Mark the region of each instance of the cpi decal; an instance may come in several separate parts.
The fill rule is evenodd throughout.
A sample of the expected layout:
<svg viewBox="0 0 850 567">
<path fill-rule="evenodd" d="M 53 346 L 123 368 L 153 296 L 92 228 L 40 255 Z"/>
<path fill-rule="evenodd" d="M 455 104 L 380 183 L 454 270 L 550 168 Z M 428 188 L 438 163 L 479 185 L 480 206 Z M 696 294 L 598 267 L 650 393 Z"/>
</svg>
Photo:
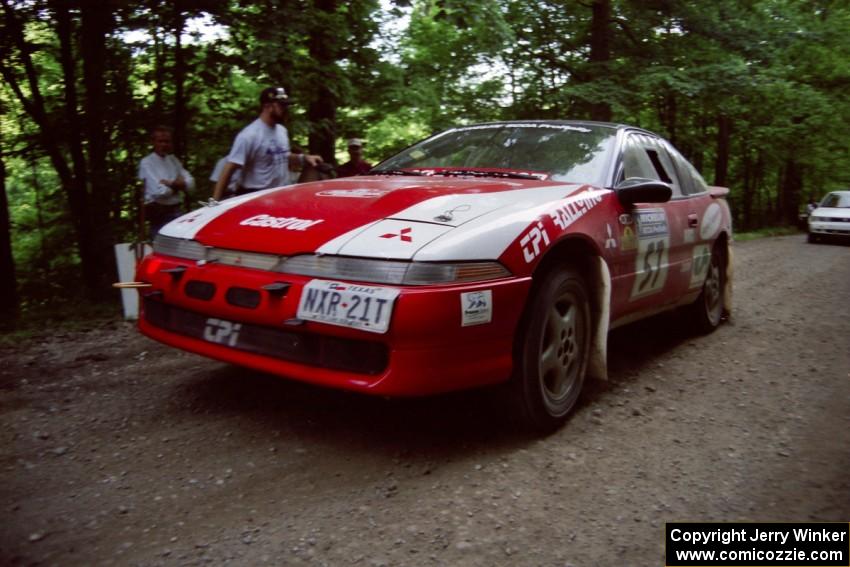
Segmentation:
<svg viewBox="0 0 850 567">
<path fill-rule="evenodd" d="M 534 259 L 540 255 L 543 249 L 550 244 L 550 239 L 548 234 L 541 221 L 537 221 L 525 234 L 520 241 L 524 258 L 527 263 L 531 263 Z"/>
<path fill-rule="evenodd" d="M 635 263 L 635 279 L 632 289 L 631 296 L 632 300 L 644 297 L 661 291 L 665 285 L 669 264 L 669 252 L 670 242 L 669 231 L 666 213 L 663 209 L 648 209 L 635 212 L 634 217 L 637 228 L 637 253 Z"/>
<path fill-rule="evenodd" d="M 491 323 L 492 319 L 493 304 L 492 297 L 492 290 L 484 290 L 480 291 L 460 293 L 462 316 L 462 327 Z"/>
<path fill-rule="evenodd" d="M 722 220 L 722 211 L 721 206 L 717 203 L 711 203 L 707 208 L 704 213 L 700 229 L 700 236 L 702 240 L 708 240 L 715 236 L 720 229 L 720 227 Z"/>
<path fill-rule="evenodd" d="M 266 228 L 283 229 L 297 231 L 303 231 L 313 226 L 323 222 L 323 219 L 315 220 L 302 219 L 295 217 L 276 217 L 265 214 L 261 214 L 241 220 L 240 225 Z"/>
<path fill-rule="evenodd" d="M 215 343 L 233 347 L 236 346 L 241 328 L 241 324 L 215 318 L 210 318 L 206 320 L 203 336 L 205 340 Z"/>
</svg>

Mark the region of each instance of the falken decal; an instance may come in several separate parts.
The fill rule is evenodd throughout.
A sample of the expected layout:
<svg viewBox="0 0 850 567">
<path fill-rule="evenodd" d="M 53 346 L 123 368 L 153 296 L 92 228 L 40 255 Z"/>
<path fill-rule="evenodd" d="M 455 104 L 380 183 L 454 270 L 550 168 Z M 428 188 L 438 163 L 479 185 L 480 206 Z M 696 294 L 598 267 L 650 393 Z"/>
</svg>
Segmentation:
<svg viewBox="0 0 850 567">
<path fill-rule="evenodd" d="M 602 201 L 602 192 L 589 192 L 578 195 L 560 203 L 554 211 L 549 212 L 549 216 L 555 225 L 563 231 L 580 219 L 596 205 Z M 526 263 L 531 263 L 550 245 L 551 240 L 542 222 L 538 220 L 525 233 L 520 240 L 520 244 Z"/>
<path fill-rule="evenodd" d="M 635 212 L 634 216 L 637 227 L 637 251 L 635 269 L 635 279 L 632 289 L 630 299 L 635 300 L 661 291 L 665 284 L 669 266 L 669 254 L 670 242 L 669 231 L 666 213 L 663 209 L 648 209 Z"/>
<path fill-rule="evenodd" d="M 583 216 L 596 205 L 602 201 L 602 195 L 598 194 L 583 194 L 573 198 L 561 205 L 553 212 L 549 214 L 555 225 L 564 230 Z"/>
<path fill-rule="evenodd" d="M 282 229 L 297 231 L 304 231 L 313 226 L 323 222 L 323 219 L 316 220 L 302 219 L 295 217 L 276 217 L 265 214 L 260 214 L 241 220 L 240 225 L 265 228 Z"/>
<path fill-rule="evenodd" d="M 462 327 L 491 323 L 492 319 L 493 305 L 492 296 L 492 290 L 481 290 L 483 291 L 468 292 L 460 294 L 461 303 Z"/>
</svg>

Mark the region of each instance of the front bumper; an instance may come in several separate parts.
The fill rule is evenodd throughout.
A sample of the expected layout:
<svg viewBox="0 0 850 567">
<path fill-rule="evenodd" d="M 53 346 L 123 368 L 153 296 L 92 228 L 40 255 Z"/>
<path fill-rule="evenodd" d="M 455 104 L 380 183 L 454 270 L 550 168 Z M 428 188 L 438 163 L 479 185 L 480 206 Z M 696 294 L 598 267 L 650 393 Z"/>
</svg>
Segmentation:
<svg viewBox="0 0 850 567">
<path fill-rule="evenodd" d="M 809 223 L 809 233 L 819 235 L 850 236 L 850 219 L 838 219 L 826 221 L 813 221 L 810 216 Z"/>
<path fill-rule="evenodd" d="M 145 335 L 169 345 L 223 361 L 319 385 L 391 396 L 417 396 L 474 387 L 508 380 L 511 372 L 514 335 L 530 286 L 530 278 L 513 278 L 482 283 L 446 286 L 400 287 L 388 333 L 380 334 L 321 323 L 297 321 L 296 313 L 302 289 L 312 278 L 215 264 L 199 265 L 192 261 L 157 255 L 147 257 L 139 267 L 137 278 L 153 285 L 143 290 L 139 328 Z M 462 327 L 461 292 L 491 290 L 493 315 L 491 323 Z M 276 283 L 288 285 L 284 294 L 265 291 L 261 288 Z M 229 341 L 227 331 L 237 325 L 239 338 Z"/>
</svg>

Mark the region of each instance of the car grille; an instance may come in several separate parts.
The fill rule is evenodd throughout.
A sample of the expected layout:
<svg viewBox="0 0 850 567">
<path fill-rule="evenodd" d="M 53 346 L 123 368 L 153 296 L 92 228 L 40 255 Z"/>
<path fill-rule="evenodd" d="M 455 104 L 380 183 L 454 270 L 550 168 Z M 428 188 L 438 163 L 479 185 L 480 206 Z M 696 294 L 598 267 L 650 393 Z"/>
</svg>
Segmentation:
<svg viewBox="0 0 850 567">
<path fill-rule="evenodd" d="M 297 333 L 275 328 L 244 323 L 239 324 L 236 332 L 223 335 L 218 332 L 223 322 L 203 314 L 169 305 L 152 297 L 147 297 L 143 300 L 145 320 L 154 326 L 183 335 L 251 353 L 314 366 L 363 374 L 376 375 L 384 371 L 388 363 L 388 349 L 383 343 L 323 336 L 306 333 Z M 237 326 L 230 322 L 224 322 L 230 328 Z"/>
</svg>

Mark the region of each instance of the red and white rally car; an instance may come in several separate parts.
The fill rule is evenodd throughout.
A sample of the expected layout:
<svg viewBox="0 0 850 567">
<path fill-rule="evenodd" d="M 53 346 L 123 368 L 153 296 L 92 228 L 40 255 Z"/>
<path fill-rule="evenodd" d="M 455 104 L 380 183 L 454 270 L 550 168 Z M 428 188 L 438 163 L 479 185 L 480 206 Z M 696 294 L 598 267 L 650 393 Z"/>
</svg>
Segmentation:
<svg viewBox="0 0 850 567">
<path fill-rule="evenodd" d="M 549 431 L 563 421 L 576 402 L 586 375 L 605 378 L 607 333 L 612 328 L 674 307 L 687 306 L 697 330 L 715 329 L 730 304 L 731 222 L 724 189 L 708 187 L 695 169 L 669 143 L 649 132 L 628 126 L 588 122 L 528 121 L 490 123 L 454 128 L 420 142 L 380 164 L 368 175 L 278 188 L 234 198 L 196 210 L 167 225 L 154 241 L 154 252 L 138 266 L 138 280 L 151 285 L 142 290 L 141 332 L 164 343 L 228 362 L 316 384 L 388 396 L 422 395 L 505 382 L 511 403 L 526 425 Z"/>
</svg>

